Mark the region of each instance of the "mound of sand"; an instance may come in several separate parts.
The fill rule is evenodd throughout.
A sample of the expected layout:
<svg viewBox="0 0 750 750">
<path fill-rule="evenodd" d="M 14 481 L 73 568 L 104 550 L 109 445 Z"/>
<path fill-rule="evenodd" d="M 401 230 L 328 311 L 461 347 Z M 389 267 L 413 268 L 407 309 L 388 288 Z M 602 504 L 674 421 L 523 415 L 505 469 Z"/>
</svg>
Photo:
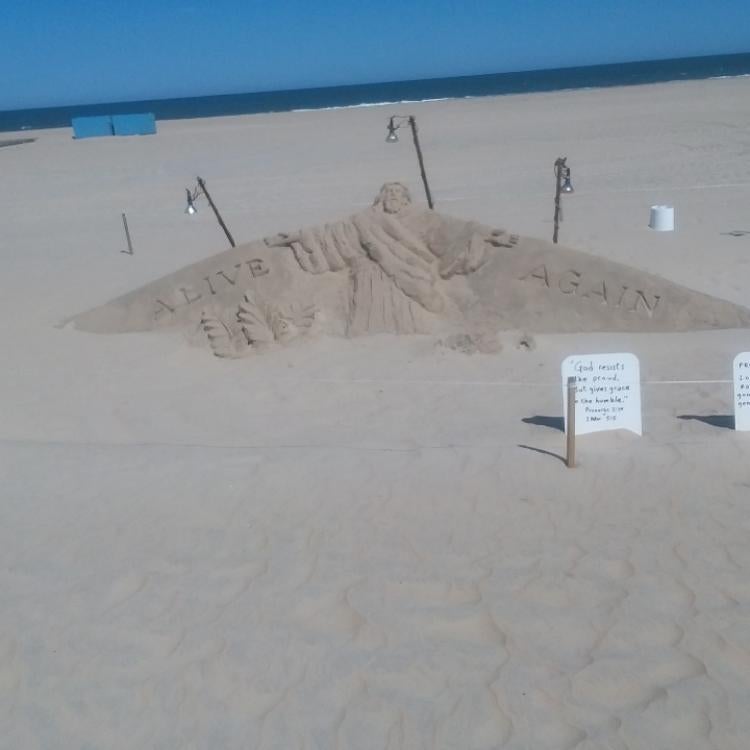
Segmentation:
<svg viewBox="0 0 750 750">
<path fill-rule="evenodd" d="M 237 357 L 317 331 L 350 337 L 372 333 L 465 333 L 486 341 L 501 330 L 518 329 L 535 332 L 650 331 L 668 332 L 750 326 L 750 310 L 703 294 L 633 268 L 564 247 L 414 207 L 407 189 L 399 183 L 384 184 L 372 207 L 345 220 L 245 244 L 192 265 L 74 318 L 76 328 L 102 333 L 131 332 L 181 325 L 193 329 L 217 356 Z"/>
</svg>

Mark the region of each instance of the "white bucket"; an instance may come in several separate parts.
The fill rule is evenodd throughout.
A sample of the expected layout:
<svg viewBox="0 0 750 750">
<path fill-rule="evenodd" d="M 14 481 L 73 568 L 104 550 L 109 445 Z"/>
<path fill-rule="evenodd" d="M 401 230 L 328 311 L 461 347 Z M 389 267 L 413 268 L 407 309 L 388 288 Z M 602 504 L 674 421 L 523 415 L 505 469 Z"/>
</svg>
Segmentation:
<svg viewBox="0 0 750 750">
<path fill-rule="evenodd" d="M 655 205 L 650 207 L 650 216 L 649 227 L 654 230 L 659 231 L 674 231 L 674 207 L 665 205 Z"/>
</svg>

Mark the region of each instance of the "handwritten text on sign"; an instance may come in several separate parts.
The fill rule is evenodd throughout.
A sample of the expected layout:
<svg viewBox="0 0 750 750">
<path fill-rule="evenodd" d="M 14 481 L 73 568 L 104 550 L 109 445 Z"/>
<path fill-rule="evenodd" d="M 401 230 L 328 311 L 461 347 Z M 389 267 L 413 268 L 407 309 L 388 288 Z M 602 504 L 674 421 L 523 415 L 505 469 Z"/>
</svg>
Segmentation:
<svg viewBox="0 0 750 750">
<path fill-rule="evenodd" d="M 750 430 L 750 352 L 744 352 L 739 354 L 735 357 L 733 365 L 734 399 L 735 429 L 737 430 L 746 431 Z"/>
<path fill-rule="evenodd" d="M 626 429 L 642 435 L 640 380 L 639 361 L 635 355 L 627 353 L 569 356 L 562 362 L 563 413 L 567 422 L 567 381 L 570 376 L 576 378 L 576 397 L 575 434 L 580 434 L 617 429 Z"/>
</svg>

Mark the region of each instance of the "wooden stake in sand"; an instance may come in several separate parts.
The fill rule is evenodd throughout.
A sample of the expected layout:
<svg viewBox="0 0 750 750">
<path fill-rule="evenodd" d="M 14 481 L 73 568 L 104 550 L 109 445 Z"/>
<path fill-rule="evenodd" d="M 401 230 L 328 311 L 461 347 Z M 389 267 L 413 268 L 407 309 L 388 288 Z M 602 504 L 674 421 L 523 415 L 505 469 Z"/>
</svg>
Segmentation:
<svg viewBox="0 0 750 750">
<path fill-rule="evenodd" d="M 127 222 L 126 214 L 122 212 L 122 219 L 127 242 L 128 250 L 121 250 L 121 252 L 133 255 L 134 253 L 131 239 Z"/>
<path fill-rule="evenodd" d="M 576 391 L 576 377 L 569 377 L 567 381 L 567 411 L 566 454 L 566 464 L 568 468 L 575 468 L 575 413 Z"/>
</svg>

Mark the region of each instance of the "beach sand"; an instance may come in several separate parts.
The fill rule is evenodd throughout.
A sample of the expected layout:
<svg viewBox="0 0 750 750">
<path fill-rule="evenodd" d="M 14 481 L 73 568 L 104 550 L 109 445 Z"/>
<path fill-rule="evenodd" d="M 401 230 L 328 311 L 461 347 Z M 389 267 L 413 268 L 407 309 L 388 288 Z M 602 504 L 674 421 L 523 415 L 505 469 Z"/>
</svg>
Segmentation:
<svg viewBox="0 0 750 750">
<path fill-rule="evenodd" d="M 518 332 L 501 333 L 502 352 L 465 355 L 428 336 L 323 338 L 240 360 L 218 360 L 180 331 L 100 335 L 58 326 L 61 321 L 227 248 L 225 237 L 203 199 L 194 218 L 184 215 L 185 189 L 202 176 L 238 243 L 335 219 L 364 209 L 382 182 L 399 179 L 423 200 L 414 150 L 405 131 L 398 145 L 384 143 L 388 115 L 416 114 L 435 205 L 441 212 L 549 240 L 552 232 L 555 157 L 567 155 L 577 193 L 565 197 L 561 242 L 741 305 L 750 305 L 750 234 L 727 234 L 750 228 L 750 78 L 389 106 L 158 123 L 157 136 L 74 141 L 69 129 L 6 134 L 38 139 L 0 152 L 2 230 L 0 487 L 0 748 L 443 748 L 564 750 L 745 749 L 750 731 L 750 581 L 748 437 L 731 429 L 733 355 L 750 349 L 750 332 L 534 334 L 532 348 L 518 347 Z M 560 361 L 570 353 L 635 352 L 641 362 L 644 436 L 615 432 L 579 437 L 577 469 L 562 463 Z M 677 232 L 660 234 L 647 228 L 651 204 L 675 205 Z M 135 254 L 128 256 L 120 213 L 127 213 Z"/>
</svg>

